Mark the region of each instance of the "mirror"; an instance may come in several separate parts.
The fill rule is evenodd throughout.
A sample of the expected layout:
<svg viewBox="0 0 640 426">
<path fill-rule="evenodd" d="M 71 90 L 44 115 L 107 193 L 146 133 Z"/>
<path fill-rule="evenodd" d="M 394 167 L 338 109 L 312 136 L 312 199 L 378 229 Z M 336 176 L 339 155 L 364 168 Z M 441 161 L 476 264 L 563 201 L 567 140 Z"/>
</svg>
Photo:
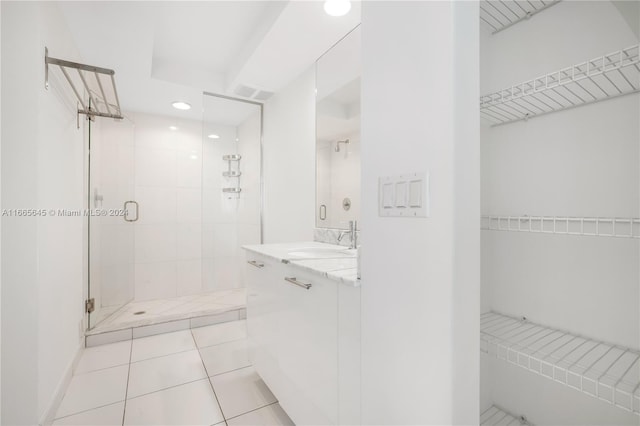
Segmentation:
<svg viewBox="0 0 640 426">
<path fill-rule="evenodd" d="M 360 196 L 360 83 L 361 71 L 360 48 L 361 44 L 360 27 L 358 26 L 316 61 L 316 227 L 321 228 L 332 228 L 347 229 L 349 220 L 359 220 L 361 203 Z"/>
</svg>

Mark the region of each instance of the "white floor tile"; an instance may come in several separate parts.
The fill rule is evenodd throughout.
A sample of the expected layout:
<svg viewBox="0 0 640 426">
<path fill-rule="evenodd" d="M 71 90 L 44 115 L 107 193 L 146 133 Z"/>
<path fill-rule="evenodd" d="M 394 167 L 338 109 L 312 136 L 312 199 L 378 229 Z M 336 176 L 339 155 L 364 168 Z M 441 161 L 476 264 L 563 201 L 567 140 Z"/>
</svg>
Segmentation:
<svg viewBox="0 0 640 426">
<path fill-rule="evenodd" d="M 92 325 L 96 325 L 105 320 L 108 320 L 110 316 L 119 310 L 122 306 L 111 306 L 107 307 L 98 307 L 95 311 L 91 313 L 91 321 Z"/>
<path fill-rule="evenodd" d="M 237 292 L 222 297 L 215 300 L 215 303 L 237 306 L 242 306 L 246 305 L 246 294 L 243 292 Z"/>
<path fill-rule="evenodd" d="M 242 415 L 226 421 L 228 426 L 274 426 L 278 425 L 295 426 L 292 421 L 280 406 L 280 405 L 276 403 Z"/>
<path fill-rule="evenodd" d="M 246 320 L 241 320 L 193 329 L 192 331 L 196 342 L 199 347 L 205 347 L 240 339 L 245 339 L 247 335 L 246 330 Z"/>
<path fill-rule="evenodd" d="M 131 357 L 132 362 L 148 359 L 185 351 L 197 349 L 190 330 L 184 330 L 182 331 L 174 332 L 136 339 L 133 342 Z"/>
<path fill-rule="evenodd" d="M 65 425 L 72 426 L 85 426 L 89 425 L 101 426 L 122 425 L 122 421 L 124 412 L 124 402 L 120 402 L 118 403 L 95 409 L 74 415 L 58 419 L 53 422 L 52 426 L 61 426 Z"/>
<path fill-rule="evenodd" d="M 216 291 L 210 292 L 205 293 L 198 298 L 198 300 L 200 300 L 204 302 L 215 302 L 216 300 L 233 293 L 233 291 L 231 290 L 220 290 Z"/>
<path fill-rule="evenodd" d="M 128 364 L 130 359 L 131 351 L 131 340 L 127 341 L 102 345 L 94 347 L 85 348 L 76 368 L 74 374 L 79 374 L 110 367 Z"/>
<path fill-rule="evenodd" d="M 177 304 L 185 303 L 174 299 L 159 299 L 157 300 L 142 301 L 136 302 L 132 302 L 125 306 L 124 310 L 134 313 L 137 312 L 144 311 L 151 314 L 157 314 L 166 309 L 167 309 Z"/>
<path fill-rule="evenodd" d="M 232 418 L 256 409 L 276 402 L 276 399 L 266 385 L 251 366 L 245 368 L 218 375 L 210 378 L 224 414 L 226 418 Z"/>
<path fill-rule="evenodd" d="M 245 339 L 229 342 L 203 348 L 199 351 L 204 362 L 208 375 L 211 376 L 227 372 L 244 367 L 250 366 L 251 364 L 248 358 L 247 349 L 247 343 Z"/>
<path fill-rule="evenodd" d="M 156 309 L 154 309 L 152 313 L 160 315 L 170 310 L 185 304 L 189 302 L 188 301 L 176 299 L 166 299 L 165 302 Z"/>
<path fill-rule="evenodd" d="M 147 312 L 143 314 L 137 314 L 133 312 L 126 311 L 121 313 L 114 317 L 114 319 L 107 324 L 104 324 L 111 326 L 127 324 L 131 323 L 131 325 L 145 321 L 151 322 L 158 319 L 160 315 Z"/>
<path fill-rule="evenodd" d="M 187 317 L 191 316 L 195 312 L 204 311 L 204 304 L 195 301 L 193 302 L 187 302 L 163 311 L 162 315 L 172 315 L 183 314 Z M 220 305 L 221 309 L 225 305 Z"/>
<path fill-rule="evenodd" d="M 131 398 L 170 387 L 204 378 L 207 376 L 197 349 L 194 350 L 136 362 L 131 364 L 129 380 L 128 398 Z"/>
<path fill-rule="evenodd" d="M 223 422 L 224 420 L 209 381 L 207 379 L 182 385 L 128 400 L 126 410 L 125 425 L 200 425 L 207 426 Z"/>
<path fill-rule="evenodd" d="M 57 418 L 104 406 L 110 404 L 124 400 L 127 383 L 128 365 L 121 366 L 104 369 L 74 376 L 71 381 L 55 417 Z"/>
</svg>

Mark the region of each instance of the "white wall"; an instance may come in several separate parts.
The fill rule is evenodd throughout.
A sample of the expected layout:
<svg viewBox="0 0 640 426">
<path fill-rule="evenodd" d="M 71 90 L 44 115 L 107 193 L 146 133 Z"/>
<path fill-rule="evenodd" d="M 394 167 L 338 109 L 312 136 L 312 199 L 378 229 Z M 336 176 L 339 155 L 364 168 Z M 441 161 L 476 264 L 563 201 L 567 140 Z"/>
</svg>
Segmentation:
<svg viewBox="0 0 640 426">
<path fill-rule="evenodd" d="M 2 303 L 1 302 L 2 286 L 1 284 L 2 280 L 2 276 L 1 261 L 2 257 L 1 242 L 0 244 L 0 366 L 2 365 L 1 357 L 2 351 L 2 334 L 1 332 L 2 328 L 1 321 L 2 317 L 1 310 Z M 2 418 L 2 385 L 1 387 L 2 379 L 2 371 L 1 366 L 0 368 L 0 423 Z M 1 98 L 1 85 L 2 65 L 1 54 L 0 56 L 0 100 Z M 2 110 L 1 101 L 0 103 L 0 137 L 2 134 L 1 124 Z M 1 41 L 2 39 L 1 35 L 2 33 L 2 23 L 0 18 L 0 48 L 2 45 Z M 2 222 L 0 219 L 0 237 L 2 234 Z M 0 195 L 2 186 L 1 173 L 0 174 Z M 0 165 L 2 164 L 1 159 L 1 144 L 0 147 Z M 1 195 L 0 196 L 0 206 L 2 206 Z M 1 12 L 1 6 L 0 8 L 0 14 Z"/>
<path fill-rule="evenodd" d="M 37 222 L 35 218 L 13 218 L 3 217 L 2 252 L 2 328 L 2 424 L 36 424 L 38 420 L 38 378 L 37 357 L 24 357 L 24 353 L 38 354 L 38 305 L 32 301 L 37 299 Z M 34 4 L 5 3 L 0 3 L 2 23 L 2 85 L 3 89 L 2 106 L 2 209 L 37 205 L 36 161 L 37 131 L 31 122 L 33 118 L 31 112 L 38 99 L 38 92 L 34 86 L 25 91 L 22 87 L 33 85 L 40 75 L 35 65 L 39 57 L 39 36 L 37 28 L 38 5 Z M 25 64 L 33 66 L 21 69 Z M 20 50 L 20 46 L 30 46 Z"/>
<path fill-rule="evenodd" d="M 82 252 L 83 219 L 78 217 L 4 218 L 2 240 L 2 304 L 2 352 L 2 424 L 37 424 L 55 403 L 54 398 L 63 387 L 71 369 L 71 364 L 80 346 L 80 323 L 83 319 Z M 48 45 L 51 55 L 73 60 L 79 59 L 59 12 L 54 5 L 45 3 L 6 3 L 2 2 L 2 85 L 4 89 L 2 100 L 2 209 L 18 208 L 79 209 L 83 208 L 83 149 L 82 130 L 76 129 L 75 103 L 68 100 L 65 81 L 58 80 L 60 75 L 50 74 L 51 90 L 44 90 L 44 47 Z"/>
<path fill-rule="evenodd" d="M 205 125 L 221 138 L 204 140 L 203 169 L 204 177 L 203 208 L 203 283 L 205 290 L 220 290 L 244 287 L 244 253 L 240 246 L 247 244 L 259 244 L 260 240 L 260 118 L 259 107 L 255 106 L 256 111 L 238 126 L 222 125 L 209 122 Z M 231 161 L 231 171 L 241 171 L 241 177 L 223 177 L 222 173 L 228 170 L 229 164 L 222 156 L 230 154 L 241 154 L 241 161 Z M 239 182 L 241 194 L 226 194 L 221 191 L 223 187 L 236 188 Z M 211 98 L 211 102 L 234 102 L 217 98 Z M 208 102 L 205 98 L 205 109 Z"/>
<path fill-rule="evenodd" d="M 241 167 L 242 171 L 240 182 L 242 190 L 237 218 L 237 239 L 235 256 L 237 260 L 236 264 L 241 276 L 235 285 L 239 287 L 245 287 L 246 260 L 244 250 L 240 249 L 243 245 L 260 244 L 261 235 L 260 210 L 262 200 L 261 193 L 261 117 L 260 108 L 256 105 L 255 110 L 245 121 L 238 126 L 237 131 L 238 138 L 237 151 L 242 157 Z"/>
<path fill-rule="evenodd" d="M 432 424 L 473 423 L 478 421 L 478 370 L 471 368 L 466 379 L 469 390 L 463 394 L 452 389 L 463 381 L 454 374 L 464 364 L 477 365 L 479 349 L 476 343 L 470 343 L 466 352 L 453 354 L 462 341 L 478 342 L 478 288 L 477 273 L 465 282 L 459 272 L 465 268 L 477 270 L 478 250 L 460 250 L 466 244 L 477 245 L 478 221 L 477 191 L 470 180 L 478 181 L 478 173 L 463 173 L 458 168 L 470 165 L 477 171 L 479 159 L 477 155 L 477 108 L 456 105 L 467 98 L 457 90 L 468 86 L 471 95 L 475 95 L 478 64 L 469 59 L 464 69 L 455 69 L 454 49 L 472 49 L 477 40 L 469 19 L 477 19 L 477 3 L 427 2 L 365 2 L 362 7 L 362 40 L 363 60 L 362 101 L 362 424 Z M 431 178 L 431 213 L 429 218 L 383 218 L 378 216 L 378 177 L 420 171 L 429 171 Z M 457 323 L 456 312 L 468 307 L 474 316 Z M 454 227 L 461 223 L 473 228 L 468 234 L 456 233 Z M 466 132 L 453 125 L 463 122 L 472 123 Z M 469 149 L 468 158 L 464 159 L 461 150 Z M 465 301 L 460 296 L 466 292 L 470 295 Z"/>
<path fill-rule="evenodd" d="M 640 153 L 640 104 L 637 94 L 493 128 L 484 125 L 482 131 L 482 214 L 599 217 L 639 217 L 640 169 L 638 161 Z M 482 231 L 482 287 L 483 311 L 493 310 L 511 315 L 525 316 L 532 321 L 621 345 L 637 348 L 640 343 L 639 243 L 634 240 Z M 531 19 L 493 36 L 484 35 L 482 42 L 482 93 L 488 93 L 638 43 L 637 38 L 611 1 L 583 2 L 562 2 Z M 638 423 L 631 414 L 604 407 L 595 408 L 593 398 L 574 393 L 568 398 L 561 388 L 544 388 L 553 398 L 565 402 L 552 410 L 546 410 L 535 396 L 544 387 L 533 379 L 519 378 L 516 385 L 509 385 L 510 374 L 502 363 L 489 363 L 483 383 L 485 404 L 490 400 L 515 412 L 525 414 L 534 424 L 617 424 Z M 525 55 L 521 46 L 527 46 Z"/>
<path fill-rule="evenodd" d="M 454 94 L 454 186 L 455 199 L 454 228 L 455 237 L 454 250 L 453 319 L 453 425 L 477 424 L 479 409 L 479 357 L 469 355 L 479 352 L 480 283 L 480 144 L 478 103 L 480 88 L 479 61 L 479 9 L 470 2 L 454 2 L 454 67 L 455 71 Z"/>
<path fill-rule="evenodd" d="M 263 158 L 264 170 L 264 242 L 268 243 L 309 241 L 313 240 L 315 201 L 315 76 L 313 66 L 284 89 L 269 99 L 264 108 Z"/>
</svg>

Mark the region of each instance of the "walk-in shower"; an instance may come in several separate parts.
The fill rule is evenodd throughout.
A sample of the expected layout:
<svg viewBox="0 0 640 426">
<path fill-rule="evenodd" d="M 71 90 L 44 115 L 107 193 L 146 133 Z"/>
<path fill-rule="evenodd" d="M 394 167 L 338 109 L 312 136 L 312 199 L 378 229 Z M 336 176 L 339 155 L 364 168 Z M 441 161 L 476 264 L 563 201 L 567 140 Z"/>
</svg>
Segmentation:
<svg viewBox="0 0 640 426">
<path fill-rule="evenodd" d="M 122 213 L 88 217 L 88 263 L 89 299 L 93 299 L 93 311 L 88 315 L 90 333 L 127 328 L 243 309 L 245 305 L 244 280 L 240 246 L 261 243 L 262 174 L 261 167 L 262 104 L 206 93 L 202 97 L 203 120 L 124 112 L 125 120 L 100 119 L 86 123 L 86 148 L 88 163 L 87 198 L 88 208 Z"/>
</svg>

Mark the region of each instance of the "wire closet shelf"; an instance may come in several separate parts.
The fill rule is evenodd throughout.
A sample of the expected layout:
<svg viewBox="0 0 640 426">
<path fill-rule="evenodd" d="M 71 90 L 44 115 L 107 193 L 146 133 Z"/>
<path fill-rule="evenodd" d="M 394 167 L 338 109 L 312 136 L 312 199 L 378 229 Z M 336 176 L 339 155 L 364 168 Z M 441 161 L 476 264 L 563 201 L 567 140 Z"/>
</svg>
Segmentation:
<svg viewBox="0 0 640 426">
<path fill-rule="evenodd" d="M 493 312 L 489 312 L 481 315 L 481 336 L 480 341 L 481 351 L 529 371 L 565 385 L 636 414 L 640 414 L 640 351 L 603 342 L 567 332 L 532 323 L 528 321 Z"/>
<path fill-rule="evenodd" d="M 47 54 L 49 49 L 45 48 L 45 88 L 49 89 L 49 65 L 53 65 L 58 66 L 67 81 L 71 87 L 80 107 L 77 112 L 86 115 L 93 120 L 95 116 L 105 117 L 117 119 L 123 119 L 114 76 L 115 72 L 114 70 L 73 62 L 51 57 Z M 77 88 L 75 83 L 84 88 L 85 94 L 88 98 L 88 103 Z M 71 76 L 77 72 L 76 82 Z M 80 79 L 81 85 L 77 82 L 78 78 Z"/>
<path fill-rule="evenodd" d="M 640 238 L 640 218 L 568 217 L 530 216 L 487 216 L 481 216 L 481 230 L 541 233 L 546 234 L 561 234 L 582 236 L 625 238 Z"/>
<path fill-rule="evenodd" d="M 494 34 L 506 29 L 522 21 L 530 18 L 534 15 L 560 2 L 560 0 L 498 0 L 485 0 L 480 3 L 480 17 L 481 21 L 491 28 Z"/>
<path fill-rule="evenodd" d="M 523 120 L 533 117 L 626 95 L 640 91 L 640 64 L 639 44 L 583 62 L 481 97 L 480 102 L 480 114 L 494 126 Z"/>
<path fill-rule="evenodd" d="M 519 425 L 534 426 L 523 416 L 516 416 L 502 409 L 495 405 L 493 405 L 480 414 L 480 426 L 521 426 Z"/>
</svg>

